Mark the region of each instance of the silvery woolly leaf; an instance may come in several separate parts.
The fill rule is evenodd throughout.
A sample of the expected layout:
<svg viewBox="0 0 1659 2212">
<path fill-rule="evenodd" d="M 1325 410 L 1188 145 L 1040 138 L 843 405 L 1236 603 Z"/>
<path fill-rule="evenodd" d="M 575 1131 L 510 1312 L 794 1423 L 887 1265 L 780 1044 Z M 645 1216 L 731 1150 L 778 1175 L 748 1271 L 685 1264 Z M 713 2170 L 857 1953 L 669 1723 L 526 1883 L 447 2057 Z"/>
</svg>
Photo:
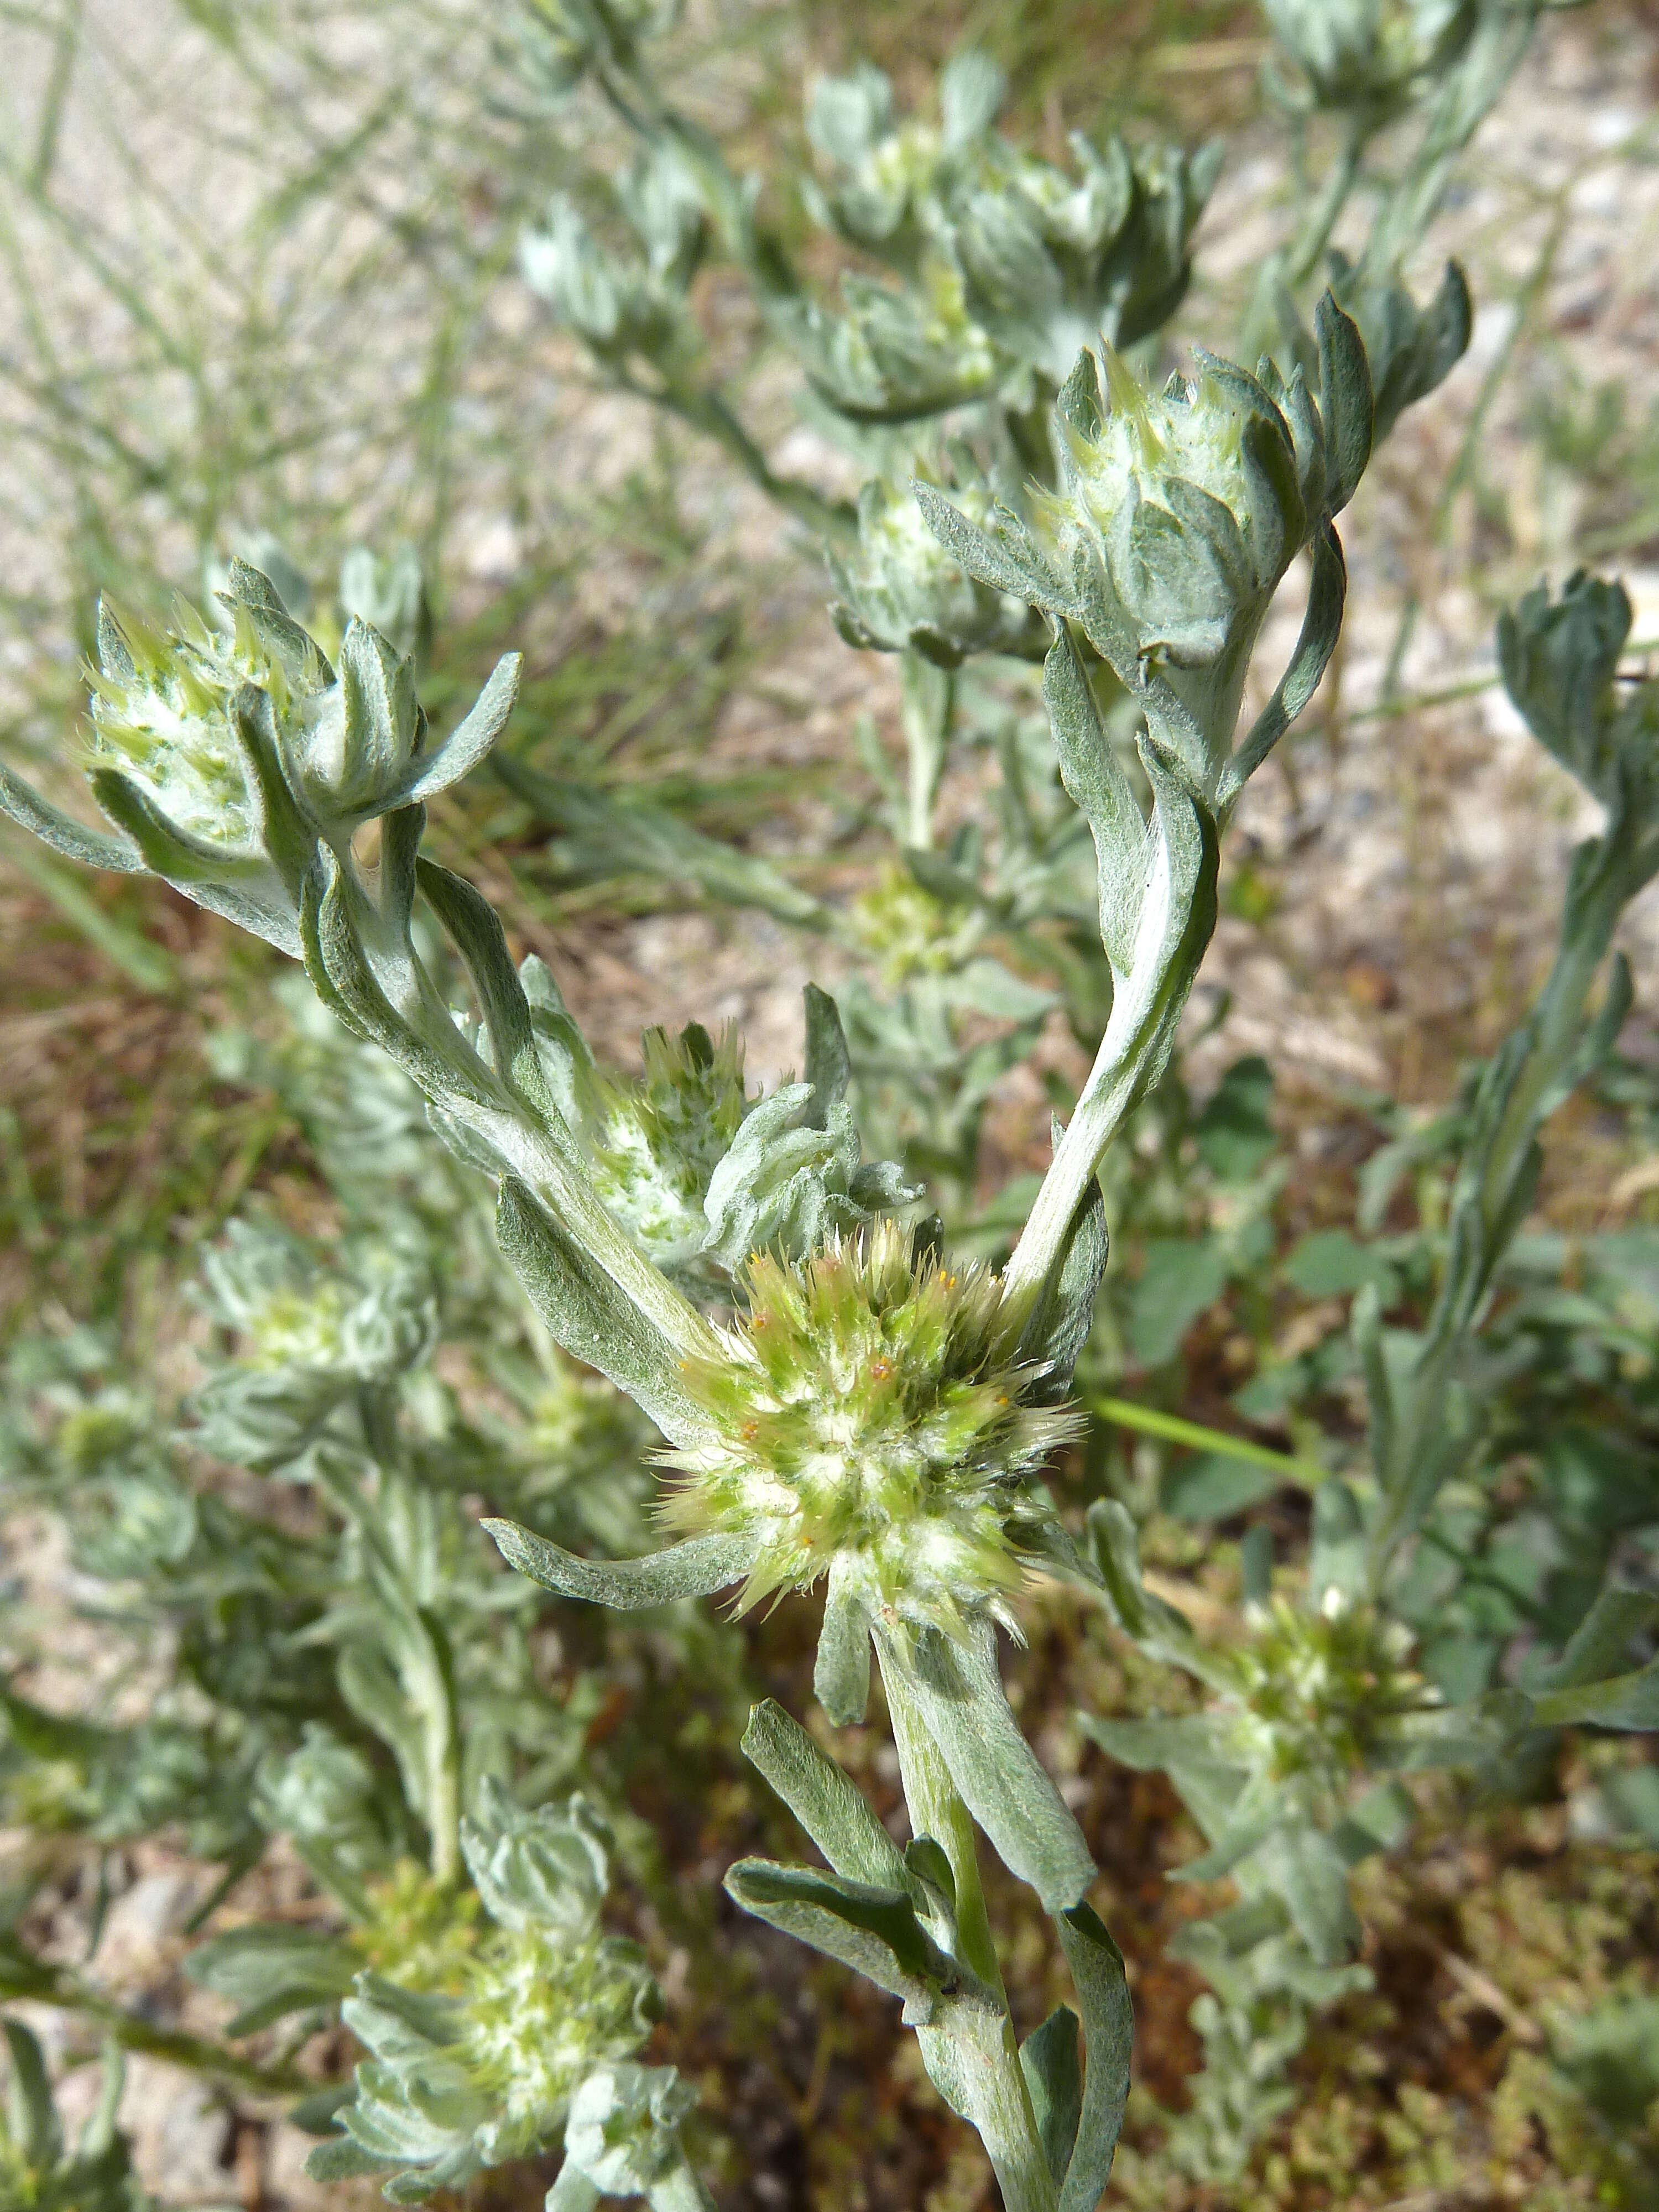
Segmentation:
<svg viewBox="0 0 1659 2212">
<path fill-rule="evenodd" d="M 925 2024 L 935 2016 L 941 1991 L 957 1979 L 953 1963 L 939 1951 L 920 1921 L 911 1895 L 903 1888 L 871 1886 L 834 1874 L 747 1858 L 733 1864 L 724 1879 L 727 1893 L 742 1909 L 840 1962 L 903 2001 L 907 2024 Z"/>
<path fill-rule="evenodd" d="M 496 1212 L 496 1234 L 501 1250 L 555 1340 L 574 1357 L 596 1367 L 634 1399 L 673 1442 L 690 1442 L 703 1425 L 684 1388 L 674 1349 L 612 1279 L 516 1178 L 503 1176 Z"/>
<path fill-rule="evenodd" d="M 800 1260 L 920 1195 L 894 1163 L 861 1164 L 861 1146 L 850 1107 L 842 1099 L 825 1108 L 811 1084 L 787 1084 L 751 1109 L 709 1181 L 704 1209 L 710 1224 L 705 1248 L 735 1275 L 752 1254 L 765 1250 Z"/>
<path fill-rule="evenodd" d="M 291 2014 L 337 2001 L 350 1990 L 362 1964 L 361 1956 L 334 1936 L 287 1923 L 257 1923 L 210 1939 L 186 1954 L 184 1970 L 191 1982 L 234 2002 L 239 2009 L 223 2032 L 232 2038 L 251 2034 Z"/>
<path fill-rule="evenodd" d="M 901 1668 L 961 1797 L 1010 1870 L 1036 1888 L 1046 1908 L 1057 1912 L 1079 1904 L 1097 1871 L 1077 1824 L 1019 1729 L 1007 1705 L 997 1667 L 994 1631 L 989 1621 L 975 1620 L 959 1640 L 927 1628 L 916 1632 L 903 1649 L 883 1629 L 884 1664 Z"/>
<path fill-rule="evenodd" d="M 1633 620 L 1630 600 L 1621 584 L 1607 584 L 1582 569 L 1571 575 L 1556 601 L 1542 584 L 1500 617 L 1498 631 L 1498 661 L 1509 696 L 1539 741 L 1596 797 L 1609 804 L 1614 796 L 1618 766 L 1619 701 L 1613 680 Z"/>
<path fill-rule="evenodd" d="M 769 1698 L 752 1708 L 742 1744 L 742 1751 L 787 1804 L 836 1871 L 858 1882 L 890 1889 L 906 1887 L 903 1856 L 854 1784 L 780 1705 Z"/>
<path fill-rule="evenodd" d="M 1448 262 L 1437 290 L 1425 307 L 1419 307 L 1398 281 L 1377 282 L 1367 279 L 1362 267 L 1352 271 L 1340 255 L 1333 256 L 1332 289 L 1340 303 L 1358 323 L 1364 344 L 1374 392 L 1373 443 L 1381 445 L 1405 410 L 1436 390 L 1467 352 L 1473 331 L 1473 307 L 1465 275 L 1455 262 Z"/>
<path fill-rule="evenodd" d="M 944 139 L 947 149 L 956 151 L 989 132 L 1007 96 L 1007 81 L 1002 70 L 988 54 L 971 47 L 954 54 L 939 74 L 939 99 Z"/>
<path fill-rule="evenodd" d="M 1078 2017 L 1062 2004 L 1020 2045 L 1019 2058 L 1045 2159 L 1054 2183 L 1062 2184 L 1075 2147 L 1082 2100 L 1082 2075 L 1079 2059 Z"/>
<path fill-rule="evenodd" d="M 849 169 L 857 167 L 893 127 L 893 100 L 891 83 L 884 72 L 869 63 L 861 63 L 846 77 L 821 79 L 814 88 L 807 106 L 806 127 L 811 143 L 827 159 Z"/>
<path fill-rule="evenodd" d="M 1085 2071 L 1073 2146 L 1061 2179 L 1060 2212 L 1094 2212 L 1109 2179 L 1128 2093 L 1133 2035 L 1133 2011 L 1122 1955 L 1091 1907 L 1082 1904 L 1059 1917 L 1056 1925 L 1080 2006 L 1085 2051 Z"/>
<path fill-rule="evenodd" d="M 116 838 L 78 823 L 44 799 L 23 779 L 0 764 L 0 811 L 63 856 L 83 865 L 123 873 L 143 872 L 147 865 L 137 846 L 126 837 Z"/>
<path fill-rule="evenodd" d="M 508 1521 L 487 1519 L 482 1523 L 512 1567 L 557 1594 L 625 1610 L 638 1610 L 708 1595 L 741 1581 L 751 1567 L 757 1545 L 747 1538 L 716 1534 L 690 1538 L 641 1559 L 603 1561 L 579 1558 Z"/>
</svg>

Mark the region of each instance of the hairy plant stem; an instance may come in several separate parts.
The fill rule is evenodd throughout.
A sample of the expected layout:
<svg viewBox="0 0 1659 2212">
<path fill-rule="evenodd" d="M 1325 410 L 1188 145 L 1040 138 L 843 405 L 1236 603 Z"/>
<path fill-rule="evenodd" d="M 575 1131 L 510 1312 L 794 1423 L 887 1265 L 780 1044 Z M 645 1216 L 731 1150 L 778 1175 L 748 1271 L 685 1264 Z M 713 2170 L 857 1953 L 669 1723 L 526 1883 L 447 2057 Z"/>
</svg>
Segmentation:
<svg viewBox="0 0 1659 2212">
<path fill-rule="evenodd" d="M 908 759 L 907 842 L 920 852 L 933 848 L 935 840 L 934 816 L 939 786 L 949 753 L 956 703 L 955 677 L 917 653 L 907 650 L 899 656 L 902 726 Z"/>
<path fill-rule="evenodd" d="M 992 2164 L 1007 2212 L 1056 2212 L 1059 2195 L 1041 2142 L 985 1906 L 971 1818 L 917 1707 L 905 1663 L 878 1632 L 875 1640 L 913 1834 L 931 1837 L 944 1849 L 954 1875 L 958 1955 L 1000 2004 L 1000 2015 L 961 2001 L 951 2002 L 940 2022 L 917 2030 L 927 2072 L 948 2102 L 976 2128 Z"/>
<path fill-rule="evenodd" d="M 1005 1297 L 1016 1315 L 1034 1303 L 1061 1257 L 1077 1214 L 1113 1139 L 1127 1116 L 1163 1072 L 1186 1000 L 1213 931 L 1216 914 L 1213 866 L 1200 886 L 1183 926 L 1176 933 L 1165 927 L 1170 896 L 1167 855 L 1160 847 L 1146 902 L 1151 921 L 1128 975 L 1117 979 L 1111 1013 L 1091 1073 L 1004 1274 Z"/>
</svg>

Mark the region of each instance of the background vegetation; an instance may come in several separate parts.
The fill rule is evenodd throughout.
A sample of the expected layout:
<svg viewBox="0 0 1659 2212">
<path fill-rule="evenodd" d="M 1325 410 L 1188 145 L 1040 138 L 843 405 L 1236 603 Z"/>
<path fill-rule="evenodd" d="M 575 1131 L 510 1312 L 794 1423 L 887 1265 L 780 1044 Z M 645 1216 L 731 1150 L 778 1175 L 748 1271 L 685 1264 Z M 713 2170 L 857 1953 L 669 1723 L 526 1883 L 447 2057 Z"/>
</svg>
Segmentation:
<svg viewBox="0 0 1659 2212">
<path fill-rule="evenodd" d="M 325 608 L 351 544 L 413 548 L 433 608 L 422 696 L 452 719 L 508 645 L 529 657 L 509 761 L 553 779 L 665 809 L 775 864 L 804 893 L 844 899 L 880 883 L 878 780 L 848 772 L 846 733 L 867 718 L 866 757 L 898 757 L 894 665 L 833 635 L 814 551 L 714 450 L 597 388 L 573 342 L 554 331 L 517 275 L 518 245 L 550 193 L 605 151 L 553 112 L 505 52 L 498 13 L 434 0 L 42 0 L 0 7 L 7 55 L 0 177 L 0 753 L 48 782 L 84 709 L 82 665 L 99 593 L 156 610 L 156 579 L 199 598 L 204 575 L 275 542 Z M 1522 746 L 1492 672 L 1497 609 L 1582 562 L 1625 574 L 1637 639 L 1659 641 L 1659 28 L 1649 9 L 1605 0 L 1550 22 L 1499 112 L 1485 126 L 1422 265 L 1455 251 L 1480 307 L 1468 358 L 1384 453 L 1348 529 L 1353 624 L 1313 710 L 1249 796 L 1224 878 L 1224 918 L 1117 1238 L 1101 1381 L 1114 1393 L 1282 1455 L 1358 1431 L 1352 1380 L 1333 1349 L 1367 1268 L 1409 1270 L 1447 1184 L 1435 1133 L 1471 1058 L 1491 1051 L 1537 989 L 1581 827 L 1567 779 Z M 1054 1591 L 1039 1591 L 1010 1692 L 1106 1874 L 1103 1908 L 1129 1960 L 1138 2025 L 1135 2089 L 1115 2187 L 1158 2206 L 1653 2203 L 1658 2169 L 1611 2149 L 1594 2078 L 1598 2039 L 1652 2051 L 1659 1796 L 1625 1744 L 1564 1740 L 1522 1802 L 1437 1780 L 1403 1851 L 1361 1875 L 1370 1986 L 1340 2001 L 1294 2063 L 1300 2099 L 1267 2129 L 1243 2179 L 1206 2180 L 1171 2161 L 1162 2108 L 1181 2108 L 1200 2045 L 1188 2014 L 1204 1984 L 1168 1945 L 1186 1919 L 1215 1908 L 1225 1885 L 1170 1884 L 1199 1841 L 1161 1776 L 1129 1771 L 1092 1748 L 1078 1708 L 1111 1716 L 1173 1696 L 1167 1680 Z M 77 1389 L 131 1394 L 141 1374 L 157 1401 L 135 1418 L 165 1425 L 223 1341 L 188 1285 L 231 1217 L 249 1210 L 329 1248 L 347 1224 L 314 1079 L 297 1059 L 281 962 L 150 882 L 82 878 L 9 829 L 0 836 L 0 1309 L 16 1415 L 72 1372 Z M 770 1620 L 644 1629 L 570 1608 L 541 1622 L 526 1665 L 619 1820 L 620 1909 L 671 1996 L 654 2051 L 702 2089 L 706 2163 L 724 2205 L 927 2206 L 988 2201 L 978 2150 L 925 2081 L 884 1999 L 747 1925 L 728 1924 L 717 1883 L 730 1859 L 781 1845 L 781 1817 L 736 1753 L 741 1711 L 757 1690 L 799 1711 L 811 1665 L 811 1629 L 787 1609 Z M 1009 71 L 1012 134 L 1057 157 L 1067 129 L 1152 125 L 1228 143 L 1175 338 L 1235 328 L 1266 242 L 1297 191 L 1260 94 L 1256 10 L 1218 1 L 692 8 L 677 49 L 682 100 L 757 168 L 803 161 L 804 81 L 869 56 L 921 101 L 938 64 L 964 42 L 986 46 Z M 597 1046 L 631 1066 L 645 1023 L 741 1018 L 752 1077 L 792 1063 L 801 982 L 835 984 L 846 945 L 720 903 L 703 884 L 567 830 L 552 836 L 511 778 L 481 776 L 434 809 L 433 845 L 553 964 Z M 1650 898 L 1626 923 L 1638 1006 L 1598 1083 L 1567 1107 L 1554 1134 L 1528 1256 L 1553 1285 L 1601 1305 L 1651 1482 L 1659 1323 L 1659 945 Z M 186 1923 L 217 1900 L 177 1830 L 7 1831 L 45 1952 L 166 2034 L 209 2032 L 228 2007 L 181 1977 Z M 70 1555 L 59 1517 L 14 1478 L 6 1524 L 9 1601 L 3 1637 L 11 1690 L 127 1728 L 151 1707 L 139 1649 L 159 1680 L 176 1622 L 125 1620 Z M 1155 1586 L 1230 1603 L 1237 1595 L 1237 1538 L 1259 1521 L 1285 1546 L 1306 1535 L 1307 1496 L 1248 1481 L 1248 1462 L 1101 1420 L 1073 1476 L 1135 1504 Z M 321 2194 L 299 2174 L 303 2141 L 267 2083 L 207 2088 L 162 2054 L 131 2059 L 124 2112 L 149 2185 L 170 2205 L 309 2206 Z M 715 270 L 697 313 L 775 457 L 835 489 L 841 464 L 811 431 L 793 427 L 790 372 Z M 979 1176 L 985 1195 L 1042 1164 L 1048 1099 L 1083 1071 L 1070 1038 L 992 1091 Z M 93 2103 L 95 2010 L 21 2013 L 70 2071 L 64 2098 Z M 1058 1969 L 1010 1883 L 1016 2002 L 1039 2017 Z M 302 1869 L 264 1869 L 230 1901 L 242 1916 L 298 1909 Z M 888 1753 L 838 1731 L 836 1753 L 884 1808 L 897 1802 Z M 446 1384 L 475 1411 L 501 1392 L 459 1328 Z M 1032 708 L 1016 677 L 987 679 L 974 696 L 985 721 Z M 982 751 L 945 794 L 947 823 L 982 803 Z M 1647 2100 L 1613 2124 L 1614 2143 L 1655 2148 Z"/>
</svg>

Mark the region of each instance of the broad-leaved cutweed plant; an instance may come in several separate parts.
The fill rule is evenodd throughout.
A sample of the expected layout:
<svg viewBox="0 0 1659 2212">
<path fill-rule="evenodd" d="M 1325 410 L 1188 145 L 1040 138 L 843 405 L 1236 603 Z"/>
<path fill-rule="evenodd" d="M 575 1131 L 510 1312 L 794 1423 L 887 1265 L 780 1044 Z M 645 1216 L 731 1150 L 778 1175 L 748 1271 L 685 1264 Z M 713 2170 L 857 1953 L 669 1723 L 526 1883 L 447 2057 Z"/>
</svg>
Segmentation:
<svg viewBox="0 0 1659 2212">
<path fill-rule="evenodd" d="M 1212 151 L 1073 140 L 1066 167 L 1023 154 L 994 130 L 1003 86 L 982 56 L 944 72 L 933 115 L 903 117 L 873 70 L 820 85 L 809 111 L 808 217 L 854 257 L 833 298 L 816 290 L 702 126 L 675 112 L 647 66 L 659 10 L 541 0 L 514 11 L 511 62 L 550 128 L 561 101 L 594 92 L 637 142 L 607 236 L 571 196 L 524 242 L 523 271 L 599 369 L 714 439 L 823 544 L 851 645 L 896 653 L 906 769 L 866 744 L 896 854 L 844 908 L 665 811 L 501 767 L 503 781 L 574 840 L 835 939 L 879 979 L 807 988 L 799 1079 L 751 1091 L 741 1038 L 696 1024 L 647 1031 L 641 1070 L 599 1064 L 550 969 L 423 849 L 428 805 L 490 757 L 513 711 L 509 658 L 447 736 L 419 700 L 428 619 L 418 569 L 356 556 L 314 618 L 297 577 L 235 562 L 209 616 L 100 611 L 85 768 L 108 828 L 94 830 L 1 771 L 0 805 L 62 856 L 148 872 L 301 963 L 323 1011 L 265 1067 L 311 1133 L 345 1226 L 325 1258 L 313 1242 L 250 1217 L 203 1266 L 202 1310 L 216 1334 L 185 1425 L 167 1431 L 87 1337 L 19 1352 L 5 1479 L 51 1502 L 131 1649 L 174 1668 L 168 1694 L 137 1729 L 70 1719 L 4 1692 L 8 1813 L 99 1844 L 175 1824 L 224 1873 L 204 1924 L 269 1848 L 295 1858 L 325 1901 L 326 1924 L 242 1918 L 189 1954 L 191 1977 L 236 2008 L 222 2048 L 150 2025 L 0 1930 L 0 1989 L 266 2091 L 312 2090 L 310 2172 L 374 2178 L 394 2203 L 464 2187 L 488 2168 L 563 2152 L 550 2212 L 586 2212 L 605 2196 L 690 2212 L 711 2203 L 683 2136 L 696 2100 L 673 2069 L 649 2063 L 659 1998 L 644 1952 L 605 1930 L 611 1844 L 580 1696 L 550 1700 L 532 1644 L 540 1586 L 568 1602 L 650 1610 L 818 1604 L 815 1696 L 834 1726 L 881 1725 L 895 1751 L 911 1832 L 902 1846 L 822 1741 L 771 1699 L 754 1706 L 744 1752 L 817 1846 L 823 1866 L 741 1859 L 725 1877 L 742 1909 L 900 1999 L 939 2094 L 974 2127 L 1011 2212 L 1090 2212 L 1105 2190 L 1125 2110 L 1133 2008 L 1122 1957 L 1088 1899 L 1097 1871 L 1086 1836 L 1017 1719 L 998 1656 L 1037 1575 L 1195 1686 L 1178 1718 L 1082 1717 L 1113 1758 L 1165 1771 L 1207 1846 L 1188 1876 L 1233 1882 L 1237 1901 L 1192 1923 L 1179 1949 L 1211 1984 L 1194 2020 L 1206 2046 L 1190 2112 L 1169 2118 L 1172 2152 L 1194 2175 L 1234 2179 L 1289 2092 L 1285 2075 L 1317 2008 L 1364 1985 L 1350 1870 L 1414 1817 L 1402 1776 L 1435 1765 L 1512 1780 L 1554 1731 L 1659 1724 L 1658 1600 L 1602 1523 L 1525 1638 L 1499 1625 L 1479 1666 L 1437 1645 L 1433 1617 L 1468 1602 L 1504 1507 L 1483 1486 L 1502 1419 L 1482 1388 L 1509 1331 L 1543 1326 L 1504 1276 L 1535 1189 L 1546 1120 L 1596 1074 L 1629 1010 L 1613 933 L 1659 868 L 1659 685 L 1621 676 L 1630 610 L 1617 587 L 1579 575 L 1506 617 L 1499 653 L 1510 696 L 1540 741 L 1604 810 L 1575 857 L 1555 970 L 1527 1017 L 1414 1158 L 1447 1177 L 1443 1226 L 1401 1255 L 1361 1253 L 1352 1340 L 1370 1413 L 1368 1449 L 1291 1463 L 1314 1492 L 1306 1559 L 1276 1571 L 1264 1525 L 1240 1549 L 1241 1602 L 1224 1629 L 1149 1587 L 1134 1516 L 1118 1495 L 1076 1512 L 1060 1481 L 1114 1338 L 1105 1197 L 1180 1127 L 1176 1035 L 1218 920 L 1220 846 L 1250 778 L 1304 711 L 1337 647 L 1347 580 L 1336 524 L 1400 414 L 1443 380 L 1468 342 L 1468 291 L 1455 271 L 1425 308 L 1401 270 L 1538 10 L 1458 0 L 1327 9 L 1273 0 L 1276 93 L 1305 139 L 1316 116 L 1342 134 L 1297 235 L 1269 259 L 1251 310 L 1249 360 L 1197 349 L 1165 375 L 1158 334 L 1182 301 Z M 691 281 L 708 256 L 739 271 L 827 424 L 867 472 L 855 508 L 778 475 L 712 374 Z M 1204 1167 L 1231 1196 L 1212 1293 L 1273 1252 L 1271 1072 L 1241 1063 L 1196 1123 Z M 989 1095 L 1057 1012 L 1091 1067 L 1054 1125 L 1047 1171 L 985 1202 L 980 1124 Z M 978 1861 L 980 1835 L 1051 1919 L 1077 2008 L 1016 2023 Z M 9 2029 L 21 2098 L 4 2148 L 31 2185 L 85 2167 L 88 2203 L 137 2203 L 103 2118 L 67 2170 L 36 2049 Z M 1419 131 L 1358 258 L 1305 298 L 1383 131 Z M 973 700 L 970 659 L 1041 663 L 1044 723 Z M 941 842 L 940 789 L 960 747 L 994 756 L 994 798 Z M 319 2024 L 343 2021 L 365 2055 L 320 2092 L 297 2055 Z M 1127 1322 L 1141 1347 L 1173 1351 L 1193 1311 L 1148 1298 Z M 1293 593 L 1300 634 L 1283 668 L 1260 665 L 1270 610 Z M 447 1334 L 475 1360 L 463 1382 L 435 1357 Z M 221 1041 L 227 1071 L 271 1048 Z"/>
</svg>

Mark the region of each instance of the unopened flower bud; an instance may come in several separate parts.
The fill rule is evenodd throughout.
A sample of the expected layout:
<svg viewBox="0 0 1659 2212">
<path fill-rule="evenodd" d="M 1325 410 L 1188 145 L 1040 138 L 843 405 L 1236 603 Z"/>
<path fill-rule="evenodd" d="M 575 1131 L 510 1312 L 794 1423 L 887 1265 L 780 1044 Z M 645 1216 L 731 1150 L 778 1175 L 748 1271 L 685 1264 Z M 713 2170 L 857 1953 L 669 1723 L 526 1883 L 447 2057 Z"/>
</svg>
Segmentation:
<svg viewBox="0 0 1659 2212">
<path fill-rule="evenodd" d="M 236 602 L 229 629 L 212 629 L 181 601 L 171 630 L 159 631 L 106 600 L 100 606 L 98 671 L 90 672 L 93 766 L 115 768 L 170 824 L 204 845 L 222 849 L 228 859 L 257 851 L 262 827 L 262 811 L 233 716 L 237 699 L 249 686 L 268 697 L 278 738 L 301 737 L 334 673 L 313 641 L 283 614 L 270 591 L 271 610 Z"/>
<path fill-rule="evenodd" d="M 565 99 L 591 70 L 603 67 L 626 72 L 636 64 L 638 46 L 672 29 L 680 13 L 678 0 L 523 0 L 514 13 L 511 29 L 525 74 L 552 100 Z"/>
<path fill-rule="evenodd" d="M 1263 387 L 1230 364 L 1203 359 L 1193 381 L 1174 375 L 1160 393 L 1148 392 L 1109 349 L 1105 362 L 1111 410 L 1101 412 L 1097 386 L 1063 403 L 1056 424 L 1064 439 L 1061 492 L 1038 506 L 1069 568 L 1081 553 L 1142 664 L 1161 669 L 1194 719 L 1213 757 L 1224 757 L 1237 721 L 1249 659 L 1278 586 L 1308 538 L 1323 459 L 1312 445 L 1302 451 L 1285 415 Z M 1094 384 L 1092 356 L 1079 363 L 1087 384 Z"/>
<path fill-rule="evenodd" d="M 1020 600 L 972 580 L 949 556 L 924 522 L 909 489 L 872 479 L 863 487 L 858 504 L 858 550 L 846 561 L 830 564 L 841 596 L 830 611 L 838 629 L 851 645 L 890 652 L 915 649 L 944 667 L 954 666 L 972 652 L 994 652 L 1035 658 L 1047 649 L 1048 632 L 1040 617 Z M 950 487 L 953 501 L 975 523 L 986 524 L 994 511 L 996 495 L 981 480 Z"/>
<path fill-rule="evenodd" d="M 691 1024 L 677 1036 L 658 1027 L 646 1030 L 641 1039 L 645 1071 L 635 1080 L 589 1069 L 583 1086 L 583 1121 L 593 1184 L 605 1206 L 654 1264 L 673 1272 L 692 1267 L 707 1242 L 709 1224 L 703 1207 L 711 1178 L 737 1135 L 750 1103 L 744 1093 L 742 1039 L 730 1024 L 714 1039 L 700 1024 Z"/>
<path fill-rule="evenodd" d="M 1279 46 L 1302 73 L 1319 106 L 1337 109 L 1372 109 L 1384 114 L 1412 98 L 1423 78 L 1453 58 L 1470 36 L 1477 19 L 1476 0 L 1261 0 L 1267 21 Z"/>
<path fill-rule="evenodd" d="M 612 252 L 599 240 L 569 197 L 557 194 L 550 204 L 544 228 L 526 233 L 520 245 L 520 270 L 526 283 L 601 361 L 617 368 L 636 356 L 664 368 L 695 349 L 696 337 L 688 315 L 684 293 L 700 257 L 707 229 L 701 204 L 682 165 L 669 155 L 635 167 L 617 194 L 643 250 L 638 258 Z"/>
</svg>

